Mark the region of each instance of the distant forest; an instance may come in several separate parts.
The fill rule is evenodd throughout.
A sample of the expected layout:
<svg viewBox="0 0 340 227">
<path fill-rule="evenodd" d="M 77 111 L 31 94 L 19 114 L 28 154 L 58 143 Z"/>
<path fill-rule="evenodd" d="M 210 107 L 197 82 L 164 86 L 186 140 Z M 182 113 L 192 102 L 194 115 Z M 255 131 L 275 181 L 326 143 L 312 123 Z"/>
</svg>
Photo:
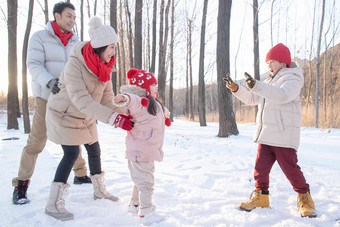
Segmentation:
<svg viewBox="0 0 340 227">
<path fill-rule="evenodd" d="M 340 74 L 340 43 L 333 47 L 335 48 L 331 48 L 321 55 L 320 72 L 320 77 L 319 82 L 320 86 L 319 99 L 319 123 L 320 128 L 340 128 L 340 82 L 339 78 Z M 305 79 L 303 88 L 300 96 L 303 109 L 302 122 L 303 126 L 314 126 L 315 122 L 315 113 L 316 59 L 311 61 L 298 59 L 292 60 L 303 69 Z M 206 109 L 208 121 L 218 122 L 218 105 L 217 84 L 206 84 Z M 233 108 L 236 115 L 236 121 L 239 123 L 247 123 L 255 121 L 254 107 L 246 106 L 238 100 L 233 97 Z M 174 116 L 177 117 L 190 118 L 186 114 L 185 97 L 186 89 L 174 89 Z M 198 97 L 194 95 L 194 106 L 195 120 L 197 120 L 198 112 Z M 197 94 L 197 86 L 194 86 L 194 94 Z M 242 85 L 244 85 L 243 81 L 237 81 Z"/>
</svg>

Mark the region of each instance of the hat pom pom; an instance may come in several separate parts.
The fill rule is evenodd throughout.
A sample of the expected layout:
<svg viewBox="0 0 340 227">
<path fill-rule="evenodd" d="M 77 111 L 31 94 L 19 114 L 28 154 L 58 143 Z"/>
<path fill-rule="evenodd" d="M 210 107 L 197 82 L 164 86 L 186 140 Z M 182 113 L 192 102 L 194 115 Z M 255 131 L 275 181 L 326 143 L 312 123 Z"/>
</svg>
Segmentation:
<svg viewBox="0 0 340 227">
<path fill-rule="evenodd" d="M 131 79 L 138 70 L 136 69 L 130 69 L 127 73 L 127 78 L 130 79 Z"/>
<path fill-rule="evenodd" d="M 150 104 L 149 103 L 148 99 L 144 98 L 142 98 L 141 102 L 142 106 L 146 107 Z"/>
<path fill-rule="evenodd" d="M 96 16 L 93 16 L 90 20 L 88 24 L 90 28 L 96 28 L 102 25 L 102 22 L 100 18 Z"/>
<path fill-rule="evenodd" d="M 167 127 L 171 126 L 171 120 L 169 118 L 165 118 L 165 124 Z"/>
</svg>

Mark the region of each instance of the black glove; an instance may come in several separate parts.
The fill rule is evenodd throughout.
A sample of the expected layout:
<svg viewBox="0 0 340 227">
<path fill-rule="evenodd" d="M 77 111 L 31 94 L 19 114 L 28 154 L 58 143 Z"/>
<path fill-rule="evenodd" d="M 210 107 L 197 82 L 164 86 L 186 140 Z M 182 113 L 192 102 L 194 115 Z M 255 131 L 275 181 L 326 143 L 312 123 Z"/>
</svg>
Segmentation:
<svg viewBox="0 0 340 227">
<path fill-rule="evenodd" d="M 55 79 L 53 79 L 48 82 L 47 87 L 51 89 L 52 94 L 56 94 L 59 93 L 60 90 L 59 85 L 59 79 L 57 78 Z"/>
<path fill-rule="evenodd" d="M 250 89 L 252 89 L 254 86 L 256 82 L 256 80 L 246 72 L 245 71 L 244 75 L 246 78 L 245 83 L 246 81 L 246 86 Z"/>
</svg>

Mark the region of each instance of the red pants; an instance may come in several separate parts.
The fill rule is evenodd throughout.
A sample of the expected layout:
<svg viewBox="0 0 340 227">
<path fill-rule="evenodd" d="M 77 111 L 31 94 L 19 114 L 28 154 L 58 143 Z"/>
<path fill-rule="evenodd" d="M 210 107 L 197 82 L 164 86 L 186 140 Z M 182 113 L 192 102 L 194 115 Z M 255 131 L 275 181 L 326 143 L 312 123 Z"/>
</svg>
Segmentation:
<svg viewBox="0 0 340 227">
<path fill-rule="evenodd" d="M 269 185 L 269 174 L 274 163 L 277 159 L 278 164 L 293 187 L 293 190 L 300 194 L 303 193 L 309 192 L 309 185 L 307 184 L 302 172 L 297 164 L 297 155 L 295 149 L 289 148 L 278 147 L 261 144 L 259 144 L 258 147 L 257 157 L 255 163 L 254 176 L 256 189 L 260 189 L 264 191 L 268 191 Z"/>
</svg>

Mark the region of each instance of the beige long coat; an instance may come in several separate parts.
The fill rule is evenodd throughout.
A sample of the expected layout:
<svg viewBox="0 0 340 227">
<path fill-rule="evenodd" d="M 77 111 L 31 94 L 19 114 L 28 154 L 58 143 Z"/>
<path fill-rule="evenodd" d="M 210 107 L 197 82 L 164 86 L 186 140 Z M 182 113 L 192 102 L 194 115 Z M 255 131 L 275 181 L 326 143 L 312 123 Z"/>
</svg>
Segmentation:
<svg viewBox="0 0 340 227">
<path fill-rule="evenodd" d="M 301 104 L 299 96 L 302 87 L 304 83 L 304 79 L 302 71 L 300 67 L 294 68 L 282 68 L 274 77 L 268 76 L 264 82 L 260 81 L 256 81 L 255 85 L 251 91 L 248 91 L 245 87 L 240 86 L 238 91 L 233 94 L 244 103 L 248 105 L 258 105 L 257 120 L 256 118 L 257 128 L 254 137 L 255 142 L 272 146 L 291 148 L 298 150 L 300 139 L 301 113 Z"/>
<path fill-rule="evenodd" d="M 98 140 L 98 136 L 96 124 L 96 120 L 112 125 L 117 113 L 114 112 L 118 108 L 112 105 L 112 101 L 114 94 L 112 90 L 112 85 L 111 80 L 104 82 L 98 81 L 98 77 L 91 72 L 86 65 L 81 51 L 83 47 L 87 42 L 80 42 L 72 49 L 70 57 L 63 71 L 60 76 L 60 92 L 55 95 L 51 94 L 48 100 L 46 116 L 47 133 L 48 139 L 58 144 L 67 145 L 73 145 L 92 144 Z"/>
</svg>

